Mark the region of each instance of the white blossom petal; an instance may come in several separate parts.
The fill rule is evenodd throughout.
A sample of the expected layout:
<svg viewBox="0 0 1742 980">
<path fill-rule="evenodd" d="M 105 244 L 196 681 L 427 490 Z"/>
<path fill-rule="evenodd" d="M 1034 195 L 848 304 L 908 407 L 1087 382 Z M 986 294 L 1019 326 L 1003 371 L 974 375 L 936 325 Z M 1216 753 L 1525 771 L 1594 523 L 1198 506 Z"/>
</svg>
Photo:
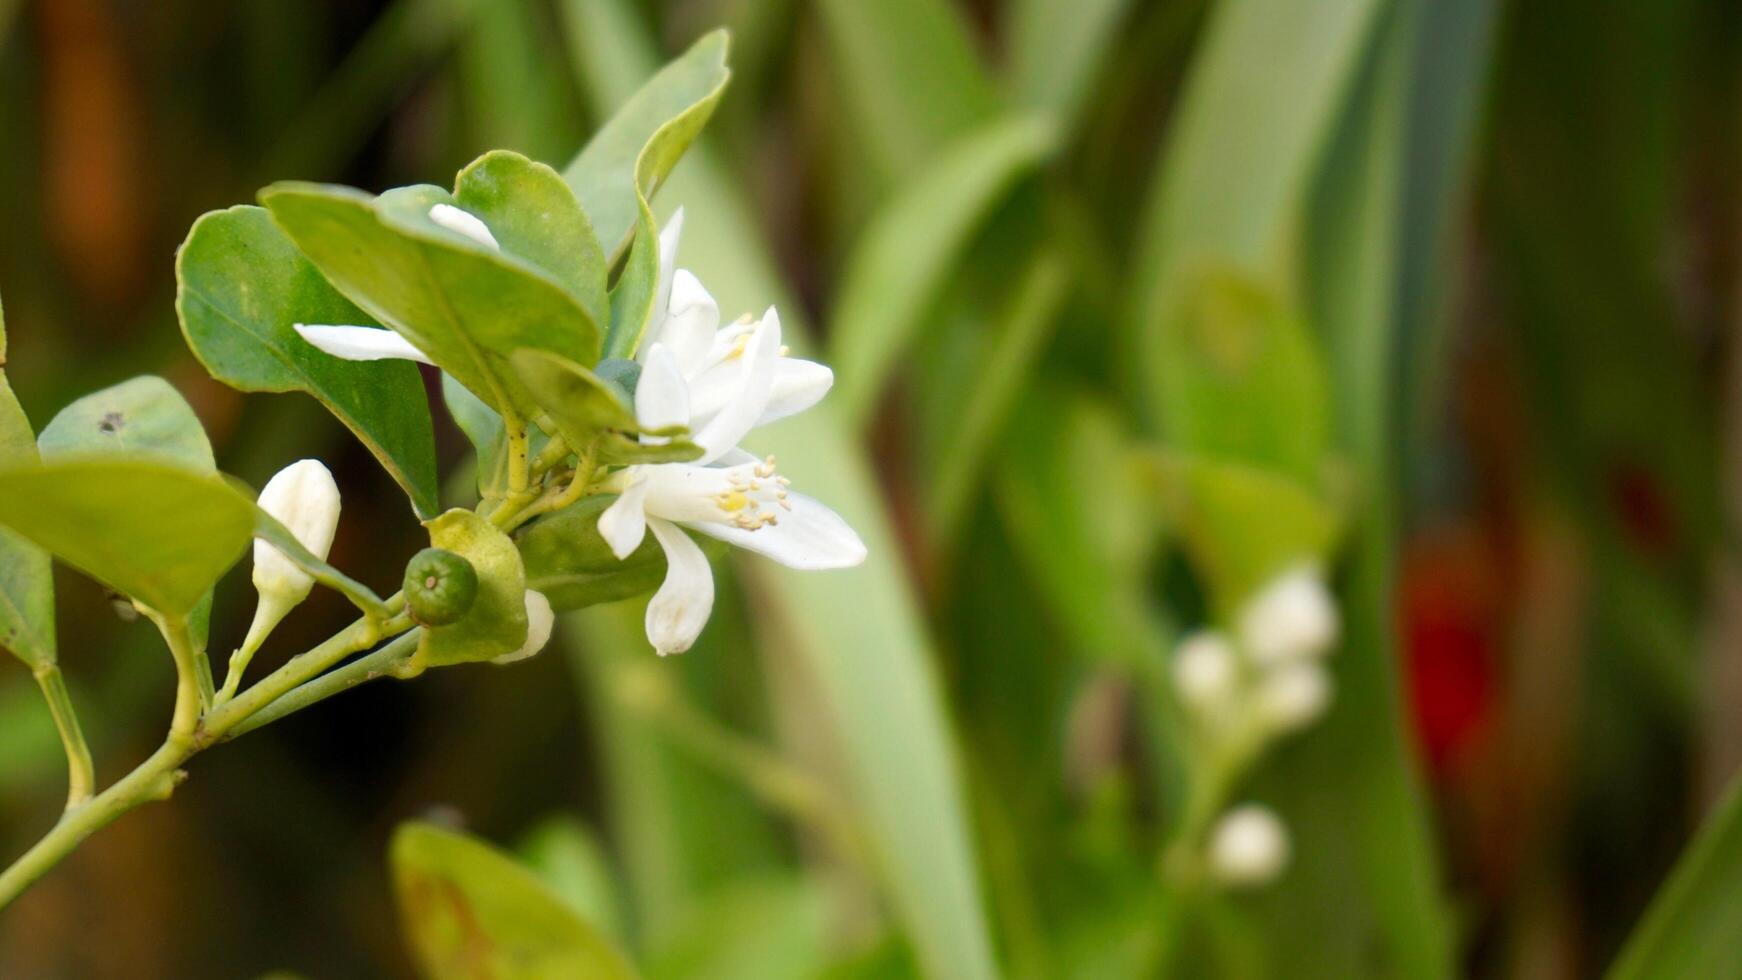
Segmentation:
<svg viewBox="0 0 1742 980">
<path fill-rule="evenodd" d="M 868 550 L 855 531 L 837 514 L 819 501 L 802 494 L 789 492 L 785 497 L 789 508 L 777 512 L 777 522 L 751 530 L 727 524 L 697 522 L 686 526 L 735 546 L 759 553 L 791 568 L 802 570 L 826 570 L 856 566 L 865 560 Z"/>
<path fill-rule="evenodd" d="M 432 206 L 429 212 L 429 217 L 435 224 L 466 237 L 494 251 L 500 251 L 500 246 L 484 222 L 476 216 L 467 211 L 449 204 L 442 203 Z"/>
<path fill-rule="evenodd" d="M 299 323 L 292 325 L 297 333 L 313 346 L 333 356 L 352 361 L 369 361 L 385 359 L 404 359 L 426 364 L 434 364 L 429 358 L 399 334 L 389 329 L 342 325 L 316 325 Z"/>
<path fill-rule="evenodd" d="M 656 343 L 649 348 L 648 357 L 636 386 L 635 403 L 637 421 L 644 429 L 657 429 L 675 426 L 688 426 L 690 418 L 688 389 L 675 358 L 663 344 Z M 664 438 L 644 437 L 643 442 L 665 442 Z"/>
<path fill-rule="evenodd" d="M 625 559 L 639 547 L 646 533 L 645 504 L 647 481 L 637 472 L 641 467 L 632 467 L 629 481 L 616 500 L 601 513 L 597 525 L 601 536 L 619 560 Z"/>
<path fill-rule="evenodd" d="M 715 415 L 698 428 L 692 428 L 694 442 L 705 450 L 700 463 L 710 462 L 735 447 L 761 417 L 768 406 L 772 392 L 775 365 L 779 357 L 781 331 L 777 312 L 771 306 L 750 336 L 742 356 L 744 363 L 737 391 Z"/>
<path fill-rule="evenodd" d="M 645 626 L 649 640 L 661 656 L 683 652 L 691 647 L 709 618 L 714 598 L 714 585 L 707 559 L 699 547 L 677 526 L 662 520 L 648 520 L 648 526 L 665 551 L 668 567 L 664 581 L 649 603 L 646 613 Z"/>
<path fill-rule="evenodd" d="M 649 323 L 651 335 L 643 341 L 640 360 L 646 361 L 647 344 L 660 338 L 670 303 L 674 275 L 676 255 L 684 221 L 684 209 L 679 207 L 660 231 L 658 237 L 658 274 Z"/>
<path fill-rule="evenodd" d="M 525 594 L 524 602 L 528 623 L 527 639 L 517 650 L 491 659 L 493 664 L 504 665 L 526 659 L 538 653 L 547 645 L 554 627 L 554 613 L 547 597 L 538 591 L 528 589 Z"/>
<path fill-rule="evenodd" d="M 656 339 L 672 351 L 684 376 L 691 379 L 702 369 L 710 353 L 719 324 L 719 309 L 717 303 L 694 275 L 687 270 L 679 269 L 675 273 L 670 292 L 669 305 Z"/>
<path fill-rule="evenodd" d="M 817 404 L 831 388 L 834 378 L 832 370 L 825 365 L 812 361 L 783 357 L 776 363 L 773 387 L 768 405 L 756 425 L 762 425 L 799 413 Z"/>
</svg>

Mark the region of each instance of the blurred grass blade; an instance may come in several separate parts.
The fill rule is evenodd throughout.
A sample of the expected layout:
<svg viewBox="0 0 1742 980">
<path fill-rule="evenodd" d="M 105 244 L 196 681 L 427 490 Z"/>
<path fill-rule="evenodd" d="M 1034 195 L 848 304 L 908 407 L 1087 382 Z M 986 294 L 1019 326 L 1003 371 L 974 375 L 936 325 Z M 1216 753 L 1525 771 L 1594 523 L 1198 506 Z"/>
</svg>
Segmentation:
<svg viewBox="0 0 1742 980">
<path fill-rule="evenodd" d="M 875 486 L 838 414 L 828 403 L 757 433 L 756 450 L 776 453 L 795 486 L 828 502 L 860 532 L 872 556 L 860 569 L 816 574 L 794 573 L 752 560 L 743 566 L 813 670 L 824 695 L 878 856 L 892 905 L 932 976 L 964 980 L 996 976 L 944 704 L 930 661 L 931 644 L 903 579 L 899 547 L 882 511 Z M 762 238 L 731 181 L 699 149 L 673 174 L 664 201 L 689 204 L 681 262 L 709 284 L 725 313 L 780 304 L 788 341 L 800 355 L 811 345 L 765 248 L 755 246 Z M 579 19 L 573 26 L 598 29 L 629 22 L 621 16 Z M 643 38 L 625 35 L 603 40 L 626 50 L 649 51 Z M 652 74 L 650 51 L 636 77 Z M 582 13 L 609 5 L 589 2 L 578 7 Z"/>
<path fill-rule="evenodd" d="M 944 144 L 994 112 L 998 102 L 989 77 L 954 4 L 944 0 L 819 0 L 818 6 L 854 117 L 852 122 L 876 159 L 870 162 L 886 178 L 898 178 L 913 171 Z"/>
<path fill-rule="evenodd" d="M 1046 112 L 1062 123 L 1075 120 L 1097 72 L 1107 69 L 1107 52 L 1128 9 L 1133 6 L 1131 0 L 1018 0 L 1010 5 L 1010 46 L 1007 88 L 1015 105 Z"/>
<path fill-rule="evenodd" d="M 1735 779 L 1720 805 L 1712 812 L 1686 850 L 1607 975 L 1610 980 L 1691 980 L 1742 975 L 1742 944 L 1736 940 L 1742 933 L 1742 779 Z"/>
<path fill-rule="evenodd" d="M 1173 321 L 1195 270 L 1212 263 L 1256 277 L 1278 272 L 1290 223 L 1295 218 L 1309 172 L 1382 0 L 1332 0 L 1308 5 L 1288 0 L 1227 0 L 1212 11 L 1148 201 L 1132 284 L 1132 325 L 1143 380 L 1166 376 L 1165 331 Z M 1158 426 L 1170 424 L 1154 403 L 1148 405 Z"/>
<path fill-rule="evenodd" d="M 987 352 L 975 375 L 964 380 L 967 391 L 963 412 L 947 424 L 927 502 L 926 527 L 933 542 L 953 542 L 985 467 L 986 461 L 1031 376 L 1070 291 L 1069 262 L 1056 251 L 1042 247 L 1022 273 L 991 337 L 987 338 Z"/>
<path fill-rule="evenodd" d="M 873 219 L 847 261 L 836 305 L 828 355 L 838 377 L 832 397 L 841 415 L 855 425 L 864 423 L 887 377 L 926 320 L 924 315 L 963 258 L 962 252 L 978 228 L 1024 174 L 1039 164 L 1055 147 L 1055 127 L 1040 117 L 1016 116 L 987 123 L 952 143 L 921 173 L 899 187 Z"/>
</svg>

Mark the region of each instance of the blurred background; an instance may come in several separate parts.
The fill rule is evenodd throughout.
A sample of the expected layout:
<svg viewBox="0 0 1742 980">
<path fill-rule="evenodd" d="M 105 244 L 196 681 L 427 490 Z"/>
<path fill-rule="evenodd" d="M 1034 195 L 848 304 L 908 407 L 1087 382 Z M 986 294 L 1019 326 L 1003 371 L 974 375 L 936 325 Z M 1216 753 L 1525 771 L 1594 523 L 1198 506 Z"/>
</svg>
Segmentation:
<svg viewBox="0 0 1742 980">
<path fill-rule="evenodd" d="M 697 270 L 730 317 L 776 301 L 842 379 L 821 423 L 828 471 L 804 487 L 850 514 L 872 544 L 873 567 L 849 586 L 799 584 L 750 560 L 722 563 L 715 617 L 695 650 L 656 662 L 633 604 L 570 616 L 546 654 L 511 669 L 470 667 L 366 686 L 200 757 L 171 805 L 143 808 L 93 839 L 0 918 L 0 976 L 21 977 L 411 976 L 386 874 L 386 840 L 400 820 L 433 815 L 520 853 L 658 977 L 1008 977 L 1151 976 L 1170 958 L 1190 976 L 1590 976 L 1607 966 L 1742 758 L 1742 103 L 1742 6 L 1720 0 L 1082 0 L 201 0 L 0 0 L 0 273 L 13 386 L 37 428 L 76 396 L 146 371 L 169 378 L 207 424 L 223 468 L 257 485 L 289 459 L 318 455 L 337 473 L 346 505 L 332 561 L 377 588 L 393 583 L 423 534 L 372 457 L 304 395 L 243 396 L 209 379 L 184 346 L 173 308 L 173 253 L 193 219 L 281 178 L 438 185 L 482 150 L 507 146 L 559 167 L 655 66 L 716 25 L 733 29 L 732 84 L 706 135 L 657 202 L 687 208 L 693 232 L 679 263 Z M 1239 793 L 1274 807 L 1294 835 L 1294 865 L 1276 886 L 1209 902 L 1178 935 L 1156 862 L 1180 796 L 1165 663 L 1177 634 L 1218 615 L 1185 529 L 1143 460 L 1194 446 L 1150 337 L 1194 261 L 1260 281 L 1308 325 L 1324 363 L 1329 453 L 1312 463 L 1344 532 L 1324 554 L 1346 604 L 1334 707 L 1319 725 L 1278 745 Z M 106 783 L 159 742 L 173 693 L 172 666 L 150 624 L 119 619 L 99 586 L 59 570 L 61 656 Z M 0 664 L 0 842 L 14 855 L 51 823 L 64 789 L 59 745 L 28 672 Z M 258 673 L 346 622 L 344 600 L 318 591 L 263 651 Z M 214 651 L 244 632 L 253 596 L 241 569 L 219 586 Z M 465 440 L 438 411 L 443 473 L 464 472 Z M 1240 395 L 1287 417 L 1313 412 L 1260 384 Z"/>
</svg>

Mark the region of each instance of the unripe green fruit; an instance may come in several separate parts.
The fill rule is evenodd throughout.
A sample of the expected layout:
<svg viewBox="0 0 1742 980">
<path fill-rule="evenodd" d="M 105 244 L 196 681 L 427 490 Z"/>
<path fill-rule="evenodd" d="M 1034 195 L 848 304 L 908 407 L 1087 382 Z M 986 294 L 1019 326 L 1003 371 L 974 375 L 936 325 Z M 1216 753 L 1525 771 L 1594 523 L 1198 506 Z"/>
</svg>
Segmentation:
<svg viewBox="0 0 1742 980">
<path fill-rule="evenodd" d="M 424 626 L 441 626 L 457 621 L 469 611 L 477 596 L 478 582 L 475 570 L 468 560 L 452 551 L 431 547 L 418 552 L 407 565 L 403 585 L 410 613 L 415 621 Z"/>
</svg>

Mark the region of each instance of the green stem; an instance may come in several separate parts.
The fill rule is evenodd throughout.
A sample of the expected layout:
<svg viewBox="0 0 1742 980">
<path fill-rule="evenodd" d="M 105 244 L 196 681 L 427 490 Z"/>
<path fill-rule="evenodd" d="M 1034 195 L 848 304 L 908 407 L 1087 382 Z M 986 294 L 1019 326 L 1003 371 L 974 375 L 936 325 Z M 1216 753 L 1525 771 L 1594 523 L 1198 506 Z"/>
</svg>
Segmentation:
<svg viewBox="0 0 1742 980">
<path fill-rule="evenodd" d="M 190 631 L 185 618 L 172 618 L 153 613 L 152 617 L 170 648 L 177 672 L 177 691 L 170 733 L 171 738 L 191 739 L 197 729 L 202 709 L 211 700 L 209 666 L 203 684 Z"/>
<path fill-rule="evenodd" d="M 68 797 L 66 807 L 70 810 L 88 801 L 95 789 L 93 760 L 61 673 L 57 665 L 51 663 L 35 670 L 35 676 L 47 702 L 66 754 L 68 766 Z"/>
<path fill-rule="evenodd" d="M 38 879 L 88 837 L 125 813 L 147 802 L 167 799 L 184 776 L 178 767 L 195 751 L 190 741 L 172 738 L 130 774 L 87 802 L 66 811 L 54 828 L 0 875 L 0 908 L 4 908 L 27 887 Z"/>
<path fill-rule="evenodd" d="M 385 676 L 395 676 L 398 667 L 407 661 L 415 651 L 422 631 L 415 629 L 396 638 L 378 650 L 304 683 L 271 702 L 258 711 L 236 723 L 222 734 L 222 740 L 228 741 L 360 684 Z"/>
</svg>

